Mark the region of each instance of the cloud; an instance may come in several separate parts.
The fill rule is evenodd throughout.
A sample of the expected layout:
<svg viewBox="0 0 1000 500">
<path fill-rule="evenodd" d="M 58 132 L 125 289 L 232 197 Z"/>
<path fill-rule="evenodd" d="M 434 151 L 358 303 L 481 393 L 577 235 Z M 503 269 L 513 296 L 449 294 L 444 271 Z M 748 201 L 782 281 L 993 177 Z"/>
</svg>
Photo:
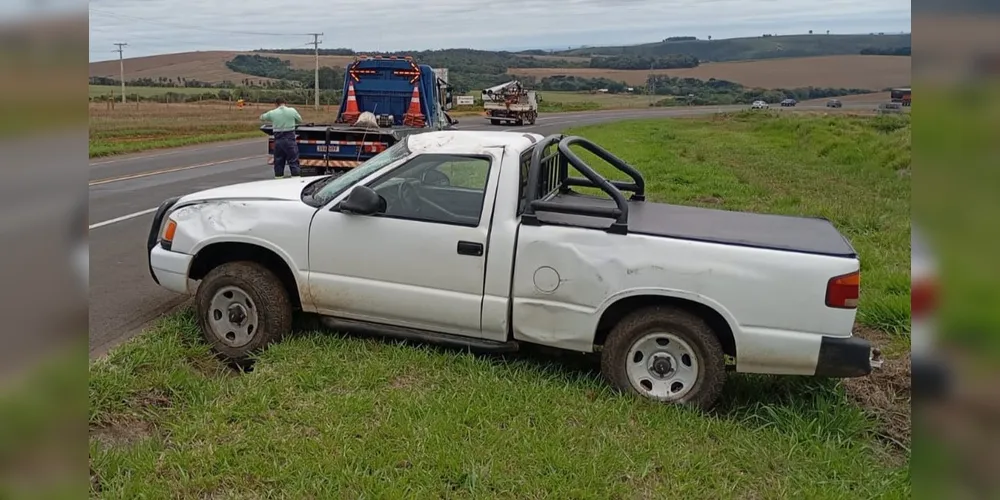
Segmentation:
<svg viewBox="0 0 1000 500">
<path fill-rule="evenodd" d="M 906 0 L 865 1 L 861 0 L 642 0 L 563 0 L 551 3 L 532 0 L 508 0 L 490 3 L 479 0 L 365 0 L 353 8 L 343 8 L 343 2 L 310 1 L 284 4 L 260 0 L 217 0 L 207 3 L 190 0 L 95 0 L 91 2 L 91 60 L 109 59 L 113 41 L 128 41 L 130 56 L 194 50 L 277 48 L 306 47 L 308 32 L 324 32 L 323 47 L 348 47 L 364 50 L 431 49 L 457 47 L 492 49 L 640 43 L 675 35 L 711 36 L 718 38 L 774 33 L 803 33 L 809 30 L 841 32 L 909 31 L 910 3 Z"/>
</svg>

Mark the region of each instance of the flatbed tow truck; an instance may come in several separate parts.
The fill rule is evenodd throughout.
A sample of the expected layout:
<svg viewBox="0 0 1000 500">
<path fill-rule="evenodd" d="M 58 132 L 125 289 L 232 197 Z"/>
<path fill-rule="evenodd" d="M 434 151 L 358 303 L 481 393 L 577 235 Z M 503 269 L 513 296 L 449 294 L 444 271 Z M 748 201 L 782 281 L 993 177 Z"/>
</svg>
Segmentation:
<svg viewBox="0 0 1000 500">
<path fill-rule="evenodd" d="M 352 169 L 413 133 L 449 129 L 459 122 L 446 114 L 452 106 L 451 86 L 447 83 L 447 70 L 418 64 L 409 56 L 359 56 L 346 69 L 342 101 L 334 124 L 307 123 L 296 128 L 300 164 L 303 176 L 341 173 Z M 274 147 L 273 128 L 269 123 L 260 127 L 261 131 L 268 135 L 268 165 L 273 164 Z M 372 113 L 377 127 L 357 121 L 366 113 Z"/>
</svg>

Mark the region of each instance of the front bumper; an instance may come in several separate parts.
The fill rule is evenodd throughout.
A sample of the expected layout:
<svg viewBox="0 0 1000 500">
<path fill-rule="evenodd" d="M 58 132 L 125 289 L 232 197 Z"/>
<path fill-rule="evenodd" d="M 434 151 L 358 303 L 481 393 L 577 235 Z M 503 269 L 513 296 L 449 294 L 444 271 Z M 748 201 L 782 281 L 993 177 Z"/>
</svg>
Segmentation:
<svg viewBox="0 0 1000 500">
<path fill-rule="evenodd" d="M 821 342 L 815 375 L 823 377 L 844 378 L 861 377 L 869 375 L 873 369 L 880 367 L 882 363 L 881 352 L 868 341 L 857 337 L 847 337 L 841 338 L 823 336 Z"/>
<path fill-rule="evenodd" d="M 154 216 L 147 238 L 147 258 L 149 271 L 152 278 L 157 284 L 161 284 L 154 270 L 152 263 L 152 252 L 154 248 L 158 246 L 159 234 L 159 230 L 165 217 L 170 209 L 179 201 L 180 197 L 170 197 L 160 204 Z"/>
<path fill-rule="evenodd" d="M 168 250 L 157 244 L 150 252 L 150 267 L 155 281 L 161 286 L 172 291 L 183 294 L 190 294 L 188 272 L 194 256 Z"/>
</svg>

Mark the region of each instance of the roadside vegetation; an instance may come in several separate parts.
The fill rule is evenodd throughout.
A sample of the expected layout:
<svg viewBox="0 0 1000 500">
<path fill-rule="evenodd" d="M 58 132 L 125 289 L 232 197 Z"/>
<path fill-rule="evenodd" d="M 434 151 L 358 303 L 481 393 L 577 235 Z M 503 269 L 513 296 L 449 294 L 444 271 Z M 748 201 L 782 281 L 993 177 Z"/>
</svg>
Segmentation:
<svg viewBox="0 0 1000 500">
<path fill-rule="evenodd" d="M 799 377 L 730 376 L 719 406 L 707 415 L 612 393 L 600 376 L 595 356 L 527 352 L 514 356 L 479 356 L 448 350 L 317 332 L 301 332 L 271 347 L 241 371 L 222 365 L 207 351 L 190 310 L 175 314 L 91 365 L 89 387 L 91 494 L 109 498 L 257 496 L 279 491 L 291 497 L 381 497 L 612 498 L 851 497 L 906 498 L 910 497 L 908 367 L 909 116 L 866 117 L 765 113 L 741 113 L 705 118 L 635 121 L 573 129 L 569 133 L 586 136 L 626 159 L 644 173 L 652 200 L 720 208 L 829 217 L 856 245 L 863 263 L 863 292 L 857 332 L 886 346 L 889 357 L 884 372 L 847 383 Z"/>
</svg>

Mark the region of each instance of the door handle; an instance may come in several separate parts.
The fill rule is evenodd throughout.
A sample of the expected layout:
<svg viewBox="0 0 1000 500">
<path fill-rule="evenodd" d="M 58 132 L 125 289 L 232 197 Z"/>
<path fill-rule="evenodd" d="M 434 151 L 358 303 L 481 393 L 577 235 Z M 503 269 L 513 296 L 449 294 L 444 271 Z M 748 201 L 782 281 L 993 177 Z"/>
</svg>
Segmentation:
<svg viewBox="0 0 1000 500">
<path fill-rule="evenodd" d="M 483 256 L 484 247 L 482 243 L 478 243 L 466 241 L 459 241 L 457 245 L 457 250 L 458 254 L 462 255 Z"/>
</svg>

